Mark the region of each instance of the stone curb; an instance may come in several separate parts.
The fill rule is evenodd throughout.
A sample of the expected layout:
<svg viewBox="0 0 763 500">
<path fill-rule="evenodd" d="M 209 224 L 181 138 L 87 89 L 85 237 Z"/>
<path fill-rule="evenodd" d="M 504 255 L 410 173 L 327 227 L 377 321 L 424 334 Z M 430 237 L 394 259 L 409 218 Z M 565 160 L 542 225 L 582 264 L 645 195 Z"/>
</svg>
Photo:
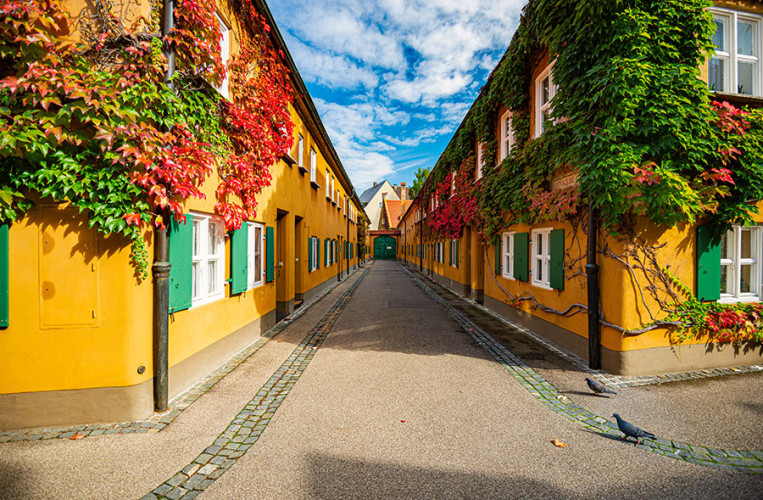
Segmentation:
<svg viewBox="0 0 763 500">
<path fill-rule="evenodd" d="M 708 369 L 677 373 L 658 375 L 627 377 L 610 374 L 602 370 L 596 370 L 589 368 L 585 360 L 561 347 L 554 344 L 532 331 L 516 323 L 468 297 L 459 294 L 453 290 L 438 283 L 441 287 L 460 299 L 506 325 L 510 327 L 551 351 L 571 364 L 607 385 L 617 388 L 651 385 L 678 381 L 682 381 L 746 373 L 755 373 L 763 371 L 763 366 L 757 365 L 750 365 L 724 368 Z M 434 282 L 432 279 L 422 274 L 425 279 Z M 415 268 L 413 272 L 420 274 Z M 410 266 L 405 265 L 410 272 Z"/>
<path fill-rule="evenodd" d="M 244 407 L 219 436 L 189 464 L 142 498 L 142 500 L 176 499 L 191 499 L 201 494 L 229 469 L 256 443 L 272 418 L 313 358 L 364 278 L 369 273 L 366 269 L 312 329 L 287 359 Z"/>
<path fill-rule="evenodd" d="M 763 450 L 739 450 L 710 448 L 657 438 L 653 439 L 643 439 L 641 445 L 630 442 L 614 423 L 581 407 L 562 394 L 551 384 L 500 343 L 437 294 L 423 281 L 416 276 L 405 266 L 401 266 L 433 300 L 443 306 L 465 331 L 499 363 L 537 400 L 562 417 L 581 425 L 588 431 L 613 439 L 622 440 L 642 449 L 668 457 L 700 465 L 754 474 L 763 474 Z"/>
<path fill-rule="evenodd" d="M 260 349 L 270 340 L 277 335 L 335 289 L 342 282 L 335 282 L 318 295 L 304 304 L 287 318 L 279 322 L 259 338 L 231 357 L 223 364 L 178 395 L 169 403 L 170 409 L 163 413 L 155 413 L 145 420 L 114 423 L 82 425 L 69 427 L 41 428 L 13 431 L 0 432 L 0 444 L 8 442 L 47 440 L 48 439 L 77 439 L 112 434 L 157 433 L 173 422 L 181 413 L 218 383 L 223 378 Z M 346 279 L 355 274 L 360 268 L 356 268 Z"/>
</svg>

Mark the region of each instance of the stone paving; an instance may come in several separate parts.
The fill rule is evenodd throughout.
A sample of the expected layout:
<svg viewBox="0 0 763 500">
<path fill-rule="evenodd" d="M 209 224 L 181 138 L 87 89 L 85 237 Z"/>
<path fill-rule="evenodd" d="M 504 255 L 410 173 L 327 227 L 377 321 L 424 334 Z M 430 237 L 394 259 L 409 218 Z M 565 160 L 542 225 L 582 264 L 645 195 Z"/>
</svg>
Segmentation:
<svg viewBox="0 0 763 500">
<path fill-rule="evenodd" d="M 581 425 L 588 431 L 614 439 L 625 439 L 624 434 L 619 431 L 616 424 L 581 407 L 562 394 L 539 374 L 437 294 L 422 280 L 409 270 L 407 266 L 401 265 L 404 271 L 436 302 L 443 306 L 467 333 L 515 378 L 531 395 L 558 415 Z M 740 450 L 711 448 L 658 438 L 642 440 L 642 444 L 630 443 L 635 447 L 657 454 L 695 464 L 754 474 L 763 474 L 763 450 Z M 610 375 L 604 380 L 611 381 Z"/>
<path fill-rule="evenodd" d="M 554 344 L 532 331 L 504 317 L 492 310 L 468 297 L 459 295 L 451 289 L 443 287 L 469 304 L 526 336 L 576 367 L 609 386 L 616 388 L 634 387 L 672 382 L 692 380 L 745 373 L 754 373 L 763 371 L 763 366 L 755 365 L 709 369 L 677 373 L 645 376 L 626 377 L 610 374 L 602 370 L 595 370 L 588 367 L 587 361 L 572 353 Z"/>
<path fill-rule="evenodd" d="M 210 446 L 201 453 L 188 465 L 143 497 L 143 500 L 172 499 L 194 499 L 210 486 L 229 469 L 257 442 L 272 418 L 313 358 L 316 352 L 351 299 L 353 294 L 368 273 L 366 269 L 309 333 L 288 358 Z"/>
<path fill-rule="evenodd" d="M 186 409 L 205 394 L 221 380 L 260 349 L 270 340 L 281 332 L 337 287 L 340 282 L 336 282 L 312 299 L 305 303 L 288 317 L 279 322 L 258 339 L 230 358 L 222 365 L 170 401 L 168 411 L 154 414 L 146 420 L 126 422 L 95 424 L 65 427 L 26 429 L 28 430 L 0 432 L 0 443 L 23 441 L 32 441 L 52 439 L 79 439 L 101 435 L 143 433 L 158 433 L 170 424 Z"/>
</svg>

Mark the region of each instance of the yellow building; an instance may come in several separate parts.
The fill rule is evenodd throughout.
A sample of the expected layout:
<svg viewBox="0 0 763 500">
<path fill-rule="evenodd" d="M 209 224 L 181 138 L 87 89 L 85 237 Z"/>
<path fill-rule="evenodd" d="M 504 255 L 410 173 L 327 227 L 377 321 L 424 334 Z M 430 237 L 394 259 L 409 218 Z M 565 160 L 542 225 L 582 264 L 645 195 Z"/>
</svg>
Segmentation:
<svg viewBox="0 0 763 500">
<path fill-rule="evenodd" d="M 719 341 L 705 333 L 683 340 L 667 314 L 675 305 L 695 296 L 700 304 L 740 305 L 763 302 L 763 215 L 753 213 L 754 226 L 735 225 L 719 238 L 712 237 L 701 216 L 698 223 L 661 224 L 639 215 L 629 221 L 628 231 L 615 235 L 594 223 L 598 233 L 592 244 L 596 257 L 601 315 L 592 319 L 587 263 L 588 209 L 579 199 L 575 216 L 563 214 L 521 223 L 523 216 L 506 210 L 488 238 L 481 236 L 487 226 L 470 221 L 451 239 L 432 229 L 434 216 L 442 226 L 442 206 L 448 204 L 448 182 L 453 182 L 449 196 L 458 191 L 451 175 L 463 171 L 472 180 L 463 189 L 484 189 L 485 176 L 509 168 L 544 145 L 544 131 L 568 118 L 549 124 L 558 89 L 554 77 L 555 60 L 544 48 L 529 55 L 521 50 L 512 51 L 519 42 L 517 36 L 488 82 L 420 192 L 419 197 L 403 218 L 404 259 L 441 283 L 484 304 L 495 311 L 589 361 L 612 373 L 627 375 L 653 374 L 761 363 L 763 354 L 754 342 L 743 344 Z M 713 100 L 756 107 L 763 103 L 763 69 L 757 51 L 763 44 L 763 5 L 753 1 L 718 2 L 711 10 L 717 31 L 712 40 L 717 50 L 698 75 L 710 88 Z M 579 195 L 580 174 L 575 167 L 564 164 L 543 173 L 541 197 L 564 201 L 563 194 Z M 501 81 L 508 81 L 506 68 L 525 55 L 529 64 L 523 76 L 525 100 L 508 95 L 512 107 L 494 97 L 501 94 Z M 529 19 L 549 2 L 540 1 L 527 6 L 523 23 Z M 462 165 L 453 164 L 454 151 L 470 141 L 473 146 L 461 154 Z M 476 131 L 485 115 L 491 117 L 488 134 L 481 136 Z M 483 200 L 499 195 L 483 191 Z M 507 189 L 491 183 L 489 189 Z"/>
<path fill-rule="evenodd" d="M 0 228 L 0 391 L 0 430 L 142 419 L 154 411 L 153 395 L 152 280 L 138 280 L 131 262 L 129 240 L 118 235 L 104 236 L 89 227 L 87 218 L 66 202 L 26 193 L 36 204 L 24 218 Z M 354 270 L 358 263 L 357 221 L 363 216 L 363 208 L 329 138 L 298 71 L 264 1 L 255 3 L 269 25 L 273 43 L 284 52 L 294 96 L 292 111 L 294 145 L 290 153 L 270 168 L 273 182 L 258 195 L 257 219 L 247 221 L 240 230 L 228 233 L 214 209 L 216 172 L 202 185 L 206 200 L 192 199 L 184 203 L 185 224 L 172 223 L 169 236 L 170 277 L 169 356 L 169 398 L 179 394 L 271 328 L 278 320 Z M 223 57 L 235 54 L 245 33 L 238 32 L 239 23 L 227 23 L 222 42 Z M 217 18 L 223 23 L 240 14 L 220 4 Z M 149 254 L 153 256 L 155 233 L 145 231 Z M 69 7 L 76 14 L 88 7 L 75 0 Z M 226 86 L 219 90 L 227 97 Z"/>
</svg>

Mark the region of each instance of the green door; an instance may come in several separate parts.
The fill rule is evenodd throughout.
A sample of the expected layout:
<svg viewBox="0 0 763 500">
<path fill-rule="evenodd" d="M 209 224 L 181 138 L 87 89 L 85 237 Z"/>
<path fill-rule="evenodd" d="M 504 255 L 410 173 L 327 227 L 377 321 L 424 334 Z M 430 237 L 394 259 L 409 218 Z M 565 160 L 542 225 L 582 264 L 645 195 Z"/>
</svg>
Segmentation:
<svg viewBox="0 0 763 500">
<path fill-rule="evenodd" d="M 374 259 L 396 259 L 396 241 L 393 237 L 385 236 L 379 236 L 374 241 Z"/>
</svg>

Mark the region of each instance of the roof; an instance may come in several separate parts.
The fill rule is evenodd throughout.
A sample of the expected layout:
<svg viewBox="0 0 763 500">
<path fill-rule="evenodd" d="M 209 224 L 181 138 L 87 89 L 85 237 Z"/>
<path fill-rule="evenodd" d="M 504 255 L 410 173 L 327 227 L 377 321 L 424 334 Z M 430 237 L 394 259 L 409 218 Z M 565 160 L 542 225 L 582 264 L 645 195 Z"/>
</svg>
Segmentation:
<svg viewBox="0 0 763 500">
<path fill-rule="evenodd" d="M 391 192 L 398 196 L 393 187 L 386 178 L 385 180 L 370 188 L 365 191 L 360 195 L 359 200 L 364 206 L 368 204 L 385 185 L 385 183 L 388 187 L 388 197 L 390 192 Z"/>
<path fill-rule="evenodd" d="M 401 220 L 401 216 L 405 211 L 406 207 L 410 204 L 410 200 L 394 200 L 384 199 L 384 210 L 390 229 L 397 228 Z"/>
</svg>

